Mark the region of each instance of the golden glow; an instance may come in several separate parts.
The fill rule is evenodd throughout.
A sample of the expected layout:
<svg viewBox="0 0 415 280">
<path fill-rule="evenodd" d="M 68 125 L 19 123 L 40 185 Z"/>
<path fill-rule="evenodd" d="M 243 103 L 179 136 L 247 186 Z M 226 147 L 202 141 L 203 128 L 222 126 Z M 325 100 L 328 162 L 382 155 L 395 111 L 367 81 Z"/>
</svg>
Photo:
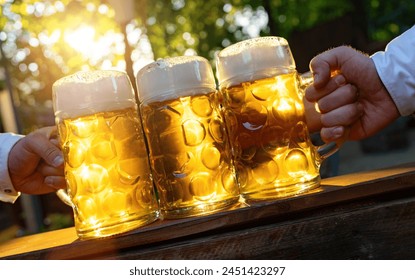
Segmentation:
<svg viewBox="0 0 415 280">
<path fill-rule="evenodd" d="M 123 35 L 110 30 L 102 35 L 97 33 L 94 27 L 85 24 L 75 29 L 66 29 L 63 36 L 65 42 L 72 48 L 81 54 L 85 59 L 89 60 L 89 64 L 94 65 L 100 64 L 102 69 L 109 68 L 117 68 L 124 71 L 125 66 L 123 60 L 122 62 L 118 61 L 117 65 L 113 65 L 109 58 L 113 55 L 120 55 L 124 54 L 124 46 Z"/>
<path fill-rule="evenodd" d="M 287 100 L 283 99 L 282 98 L 279 102 L 278 108 L 277 108 L 279 112 L 288 112 L 293 110 L 292 106 L 290 106 L 289 102 Z"/>
<path fill-rule="evenodd" d="M 70 31 L 65 31 L 64 36 L 65 41 L 74 49 L 78 51 L 87 57 L 89 57 L 92 52 L 96 51 L 94 47 L 95 41 L 94 43 L 95 30 L 92 26 L 83 25 L 77 29 Z"/>
</svg>

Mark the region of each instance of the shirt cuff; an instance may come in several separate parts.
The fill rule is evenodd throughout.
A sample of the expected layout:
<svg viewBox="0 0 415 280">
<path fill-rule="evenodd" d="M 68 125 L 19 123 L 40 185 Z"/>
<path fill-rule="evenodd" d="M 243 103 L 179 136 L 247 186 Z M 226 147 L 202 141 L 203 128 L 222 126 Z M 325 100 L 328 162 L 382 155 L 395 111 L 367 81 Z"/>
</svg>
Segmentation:
<svg viewBox="0 0 415 280">
<path fill-rule="evenodd" d="M 14 188 L 11 181 L 8 169 L 8 158 L 10 151 L 17 141 L 24 137 L 24 136 L 11 133 L 2 133 L 0 136 L 0 201 L 11 203 L 14 203 L 19 196 L 20 196 L 20 192 L 17 192 Z"/>
<path fill-rule="evenodd" d="M 415 46 L 415 27 L 391 41 L 385 50 L 378 52 L 371 56 L 379 76 L 394 102 L 400 113 L 403 116 L 412 115 L 415 111 L 415 70 L 414 66 L 415 60 L 415 53 L 413 49 Z"/>
</svg>

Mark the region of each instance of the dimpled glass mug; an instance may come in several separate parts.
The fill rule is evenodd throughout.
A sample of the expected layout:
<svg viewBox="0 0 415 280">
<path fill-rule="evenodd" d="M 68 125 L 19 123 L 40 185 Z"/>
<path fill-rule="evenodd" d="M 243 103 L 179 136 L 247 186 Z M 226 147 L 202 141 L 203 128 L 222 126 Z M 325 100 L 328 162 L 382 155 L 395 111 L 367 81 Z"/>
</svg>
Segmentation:
<svg viewBox="0 0 415 280">
<path fill-rule="evenodd" d="M 323 159 L 334 153 L 338 148 L 335 143 L 326 144 L 316 148 L 311 142 L 305 119 L 305 111 L 303 101 L 303 92 L 306 86 L 313 81 L 309 74 L 302 76 L 297 73 L 295 63 L 288 44 L 284 38 L 278 37 L 261 37 L 240 42 L 230 46 L 219 52 L 216 59 L 220 96 L 223 107 L 224 116 L 234 154 L 241 194 L 246 200 L 260 200 L 281 198 L 303 193 L 319 186 L 320 182 L 319 168 Z"/>
<path fill-rule="evenodd" d="M 158 191 L 161 215 L 166 218 L 180 218 L 206 214 L 221 210 L 236 203 L 239 198 L 239 189 L 236 181 L 235 170 L 231 161 L 231 153 L 224 123 L 220 113 L 215 81 L 213 72 L 209 63 L 206 59 L 196 56 L 184 56 L 159 60 L 144 67 L 137 74 L 137 86 L 144 129 L 148 142 L 154 181 Z"/>
<path fill-rule="evenodd" d="M 130 80 L 124 72 L 112 71 L 87 71 L 73 74 L 56 81 L 53 86 L 53 103 L 60 141 L 65 160 L 65 176 L 68 187 L 67 191 L 58 191 L 59 197 L 73 207 L 76 231 L 79 237 L 83 239 L 108 236 L 124 232 L 155 221 L 158 217 L 158 207 L 155 195 L 144 137 L 135 99 Z"/>
</svg>

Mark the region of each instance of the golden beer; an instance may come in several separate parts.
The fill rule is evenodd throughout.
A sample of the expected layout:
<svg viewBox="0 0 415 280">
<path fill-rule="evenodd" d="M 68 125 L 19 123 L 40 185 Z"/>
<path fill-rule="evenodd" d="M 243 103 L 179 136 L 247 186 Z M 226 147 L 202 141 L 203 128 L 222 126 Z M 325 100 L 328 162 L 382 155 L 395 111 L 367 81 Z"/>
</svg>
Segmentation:
<svg viewBox="0 0 415 280">
<path fill-rule="evenodd" d="M 283 37 L 263 37 L 243 41 L 223 49 L 217 56 L 217 74 L 219 82 L 220 97 L 223 107 L 223 112 L 231 144 L 237 172 L 237 176 L 242 196 L 248 200 L 260 200 L 281 198 L 303 193 L 319 186 L 320 182 L 319 170 L 322 160 L 330 155 L 338 148 L 335 143 L 316 147 L 311 142 L 305 118 L 305 110 L 303 100 L 303 90 L 309 81 L 306 77 L 298 74 L 288 43 Z"/>
<path fill-rule="evenodd" d="M 162 215 L 167 218 L 176 218 L 207 214 L 228 207 L 239 200 L 239 191 L 235 175 L 235 169 L 232 163 L 229 143 L 224 123 L 220 111 L 212 72 L 206 72 L 211 75 L 204 78 L 205 72 L 198 76 L 203 78 L 194 81 L 190 78 L 187 83 L 179 82 L 182 77 L 189 77 L 198 66 L 192 58 L 185 58 L 184 65 L 173 64 L 181 57 L 162 61 L 157 63 L 167 63 L 160 68 L 152 65 L 138 73 L 137 82 L 140 100 L 143 99 L 141 107 L 144 129 L 148 142 L 154 181 L 157 187 Z M 163 81 L 164 67 L 169 67 L 167 71 L 171 71 L 169 78 L 173 76 L 174 84 L 170 87 L 165 86 L 158 88 L 161 82 L 156 85 L 146 75 L 154 75 L 154 80 Z M 157 93 L 174 88 L 179 89 L 172 92 L 174 97 L 166 96 L 161 100 L 154 99 L 149 101 L 143 98 L 149 95 L 157 97 Z M 196 57 L 196 61 L 207 67 L 207 62 L 203 59 Z M 207 86 L 202 83 L 207 77 L 210 84 Z"/>
<path fill-rule="evenodd" d="M 229 135 L 233 148 L 240 187 L 245 197 L 252 199 L 264 199 L 270 197 L 283 197 L 300 193 L 319 184 L 319 161 L 314 159 L 318 156 L 310 140 L 304 113 L 304 107 L 301 96 L 298 91 L 297 72 L 293 72 L 251 82 L 246 82 L 222 90 L 225 118 L 227 122 Z"/>
<path fill-rule="evenodd" d="M 96 91 L 91 89 L 91 83 L 80 88 L 79 94 L 95 96 L 87 106 L 73 105 L 64 95 L 78 92 L 70 89 L 72 79 L 69 83 L 69 88 L 61 84 L 55 88 L 55 93 L 61 97 L 55 97 L 56 119 L 61 145 L 65 160 L 65 176 L 68 188 L 67 193 L 74 211 L 75 227 L 80 238 L 104 237 L 124 232 L 138 227 L 153 221 L 158 218 L 158 207 L 154 192 L 146 146 L 141 124 L 136 105 L 131 101 L 131 89 L 120 84 L 116 87 L 108 89 L 106 84 L 98 85 Z M 130 92 L 116 93 L 118 97 L 125 95 L 130 101 L 126 102 L 117 99 L 111 104 L 100 102 L 100 95 L 104 99 L 120 90 Z M 102 74 L 116 75 L 117 79 L 103 78 L 114 84 L 120 79 L 127 79 L 122 74 L 110 72 Z M 80 80 L 89 78 L 81 75 Z"/>
</svg>

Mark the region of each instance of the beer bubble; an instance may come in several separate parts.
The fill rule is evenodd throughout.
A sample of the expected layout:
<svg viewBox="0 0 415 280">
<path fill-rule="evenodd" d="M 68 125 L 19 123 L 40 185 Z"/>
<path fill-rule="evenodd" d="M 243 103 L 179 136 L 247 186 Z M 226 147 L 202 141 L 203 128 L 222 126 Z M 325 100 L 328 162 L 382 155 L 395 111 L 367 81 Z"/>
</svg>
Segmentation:
<svg viewBox="0 0 415 280">
<path fill-rule="evenodd" d="M 256 102 L 250 102 L 246 104 L 246 106 L 242 109 L 241 114 L 242 112 L 241 118 L 241 122 L 244 128 L 249 131 L 255 131 L 260 129 L 266 124 L 267 118 L 267 109 L 263 106 L 260 104 Z"/>
<path fill-rule="evenodd" d="M 220 175 L 221 175 L 221 181 L 223 188 L 227 193 L 237 195 L 238 193 L 237 183 L 235 175 L 235 170 L 230 168 L 224 168 Z"/>
<path fill-rule="evenodd" d="M 252 135 L 248 133 L 242 133 L 238 135 L 234 144 L 235 152 L 242 160 L 248 161 L 252 159 L 255 155 L 257 151 L 257 145 L 256 141 L 257 141 L 255 137 L 252 137 Z"/>
<path fill-rule="evenodd" d="M 224 129 L 223 124 L 221 120 L 217 118 L 215 118 L 209 122 L 208 129 L 210 135 L 214 140 L 215 141 L 219 143 L 223 143 L 224 141 Z"/>
<path fill-rule="evenodd" d="M 249 89 L 251 93 L 254 98 L 260 101 L 265 101 L 271 98 L 275 98 L 276 94 L 277 87 L 275 83 L 271 83 L 266 79 L 262 79 L 264 80 L 260 80 L 253 82 Z"/>
<path fill-rule="evenodd" d="M 285 95 L 289 98 L 290 98 L 299 102 L 302 102 L 302 99 L 298 93 L 298 77 L 296 72 L 293 72 L 287 75 L 278 75 L 276 78 L 276 85 L 280 95 Z"/>
<path fill-rule="evenodd" d="M 159 170 L 157 173 L 161 176 L 168 176 L 168 178 L 177 178 L 181 179 L 189 175 L 193 171 L 195 162 L 193 154 L 189 152 L 190 153 L 169 154 L 162 157 L 161 161 L 157 160 L 157 164 L 155 164 L 155 168 Z"/>
<path fill-rule="evenodd" d="M 285 127 L 291 127 L 293 123 L 295 123 L 298 121 L 296 111 L 295 103 L 292 99 L 284 98 L 280 98 L 275 100 L 275 101 L 272 105 L 272 114 L 279 125 Z"/>
<path fill-rule="evenodd" d="M 184 135 L 184 137 L 186 145 L 191 146 L 195 146 L 201 144 L 204 139 L 205 139 L 206 133 L 205 127 L 198 120 L 192 119 L 188 119 L 182 123 L 182 127 Z"/>
<path fill-rule="evenodd" d="M 235 167 L 236 169 L 236 175 L 238 184 L 240 188 L 248 187 L 247 186 L 250 179 L 249 176 L 249 167 L 248 167 L 241 163 L 243 162 L 237 162 Z"/>
<path fill-rule="evenodd" d="M 201 117 L 208 117 L 212 114 L 213 110 L 212 105 L 208 96 L 196 96 L 191 98 L 191 107 L 193 112 L 197 115 Z"/>
<path fill-rule="evenodd" d="M 71 197 L 75 197 L 77 194 L 78 187 L 77 184 L 77 177 L 70 171 L 66 171 L 65 174 L 65 179 L 68 186 L 68 190 L 67 191 L 69 196 Z"/>
<path fill-rule="evenodd" d="M 171 104 L 163 106 L 156 101 L 158 107 L 154 107 L 154 115 L 150 115 L 149 117 L 152 118 L 152 122 L 148 123 L 147 129 L 150 136 L 154 141 L 149 143 L 151 148 L 152 149 L 160 149 L 160 154 L 176 153 L 180 153 L 184 145 L 184 141 L 181 128 L 177 126 L 181 123 L 182 107 L 180 102 L 172 102 Z M 158 140 L 155 143 L 154 140 Z"/>
<path fill-rule="evenodd" d="M 142 174 L 149 171 L 147 167 L 147 162 L 142 160 L 138 158 L 129 158 L 131 159 L 120 160 L 117 166 L 117 170 L 119 179 L 121 183 L 132 186 L 139 182 L 140 178 L 140 174 Z"/>
<path fill-rule="evenodd" d="M 265 128 L 261 132 L 261 139 L 260 137 L 261 145 L 263 150 L 271 155 L 275 155 L 284 152 L 288 148 L 290 139 L 289 138 L 289 132 L 285 130 L 279 126 L 270 126 Z"/>
<path fill-rule="evenodd" d="M 78 213 L 78 215 L 81 219 L 81 221 L 84 217 L 88 217 L 88 219 L 95 219 L 96 216 L 99 216 L 99 207 L 98 207 L 96 202 L 91 197 L 85 196 L 76 196 L 73 200 L 73 202 Z M 87 223 L 87 220 L 83 221 Z"/>
<path fill-rule="evenodd" d="M 225 104 L 231 108 L 240 108 L 245 102 L 245 91 L 237 87 L 232 87 L 230 88 L 222 90 L 225 96 L 224 99 Z"/>
<path fill-rule="evenodd" d="M 300 146 L 300 147 L 305 149 L 309 147 L 310 145 L 310 140 L 307 126 L 305 122 L 299 121 L 293 128 L 291 134 L 291 139 L 295 141 L 296 145 Z"/>
<path fill-rule="evenodd" d="M 212 179 L 212 178 L 209 173 L 205 173 L 201 172 L 192 177 L 190 184 L 190 191 L 193 196 L 197 199 L 203 201 L 210 200 L 215 193 L 215 188 L 211 186 L 215 183 Z"/>
<path fill-rule="evenodd" d="M 273 159 L 266 156 L 264 156 L 259 159 L 255 160 L 258 164 L 253 168 L 252 167 L 252 172 L 253 176 L 257 183 L 261 184 L 262 185 L 269 184 L 276 180 L 279 175 L 279 168 L 277 163 Z"/>
<path fill-rule="evenodd" d="M 88 148 L 81 142 L 76 140 L 70 140 L 65 143 L 62 149 L 64 154 L 67 155 L 66 161 L 69 166 L 73 168 L 77 168 L 81 166 L 84 163 Z"/>
<path fill-rule="evenodd" d="M 308 174 L 309 172 L 309 163 L 306 155 L 302 150 L 298 149 L 294 149 L 288 153 L 286 157 L 284 162 L 285 164 L 285 168 L 290 176 L 294 178 L 298 178 Z"/>
<path fill-rule="evenodd" d="M 131 196 L 127 193 L 120 192 L 109 190 L 103 197 L 102 204 L 103 210 L 108 213 L 106 214 L 113 215 L 124 215 L 128 213 L 129 209 L 132 205 Z"/>
<path fill-rule="evenodd" d="M 203 148 L 201 154 L 201 159 L 204 166 L 208 168 L 213 170 L 219 167 L 219 166 L 221 162 L 221 152 L 214 145 L 210 144 L 203 146 Z"/>
<path fill-rule="evenodd" d="M 103 191 L 109 183 L 109 176 L 107 170 L 100 165 L 96 164 L 91 164 L 87 166 L 81 167 L 80 172 L 79 174 L 82 182 L 82 184 L 85 188 L 85 192 L 86 191 L 90 193 L 97 193 Z"/>
<path fill-rule="evenodd" d="M 91 143 L 91 151 L 94 156 L 99 160 L 110 160 L 116 157 L 116 153 L 114 144 L 114 140 L 112 136 L 112 134 L 101 134 L 94 137 L 94 138 Z"/>
<path fill-rule="evenodd" d="M 81 119 L 72 121 L 70 124 L 70 128 L 72 132 L 72 134 L 76 136 L 81 138 L 85 138 L 89 137 L 94 134 L 97 130 L 99 122 L 97 118 L 93 115 L 94 116 L 85 117 Z"/>
<path fill-rule="evenodd" d="M 172 173 L 175 178 L 181 179 L 187 176 L 192 173 L 195 167 L 196 163 L 195 157 L 194 157 L 193 153 L 189 152 L 185 153 L 181 153 L 175 156 L 175 160 L 176 162 L 175 166 L 177 167 Z"/>
<path fill-rule="evenodd" d="M 151 207 L 154 193 L 153 194 L 153 189 L 151 184 L 147 185 L 144 185 L 136 188 L 135 193 L 135 197 L 136 201 L 140 207 L 145 209 L 149 207 Z"/>
</svg>

